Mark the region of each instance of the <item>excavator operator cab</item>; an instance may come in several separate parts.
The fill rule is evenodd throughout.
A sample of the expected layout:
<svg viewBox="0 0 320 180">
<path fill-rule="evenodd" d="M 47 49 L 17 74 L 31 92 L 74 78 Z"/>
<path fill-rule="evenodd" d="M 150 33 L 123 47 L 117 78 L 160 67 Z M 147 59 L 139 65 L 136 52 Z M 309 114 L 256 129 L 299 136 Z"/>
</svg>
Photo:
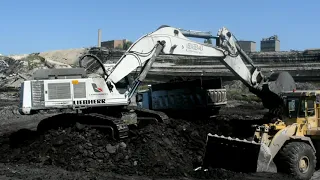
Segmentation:
<svg viewBox="0 0 320 180">
<path fill-rule="evenodd" d="M 307 123 L 308 130 L 309 129 L 316 129 L 318 128 L 320 124 L 320 120 L 319 116 L 320 114 L 320 91 L 310 91 L 304 90 L 306 91 L 300 90 L 302 91 L 283 92 L 282 95 L 285 104 L 285 108 L 283 121 L 288 125 L 290 125 L 294 123 L 303 124 Z"/>
</svg>

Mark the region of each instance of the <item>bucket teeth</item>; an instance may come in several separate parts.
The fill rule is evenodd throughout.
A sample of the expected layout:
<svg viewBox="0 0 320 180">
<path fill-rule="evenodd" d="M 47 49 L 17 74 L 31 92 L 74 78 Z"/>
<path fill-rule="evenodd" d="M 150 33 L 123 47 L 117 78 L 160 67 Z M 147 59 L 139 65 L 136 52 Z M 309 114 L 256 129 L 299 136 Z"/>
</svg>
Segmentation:
<svg viewBox="0 0 320 180">
<path fill-rule="evenodd" d="M 241 142 L 254 144 L 259 145 L 261 144 L 254 141 L 250 141 L 245 139 L 233 138 L 229 136 L 218 135 L 216 134 L 213 135 L 209 133 L 208 136 L 208 137 L 212 137 L 225 139 L 231 141 L 237 141 Z"/>
</svg>

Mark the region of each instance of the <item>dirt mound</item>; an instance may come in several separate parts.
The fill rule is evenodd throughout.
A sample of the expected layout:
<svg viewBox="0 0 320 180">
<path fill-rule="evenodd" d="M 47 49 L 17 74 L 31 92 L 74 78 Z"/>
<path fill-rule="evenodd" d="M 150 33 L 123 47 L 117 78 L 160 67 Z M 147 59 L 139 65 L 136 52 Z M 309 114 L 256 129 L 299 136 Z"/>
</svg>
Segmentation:
<svg viewBox="0 0 320 180">
<path fill-rule="evenodd" d="M 77 63 L 77 61 L 79 58 L 81 56 L 86 53 L 87 53 L 88 49 L 89 48 L 77 48 L 73 49 L 57 50 L 56 50 L 44 52 L 41 52 L 39 55 L 44 58 L 50 60 L 57 62 L 58 62 L 71 65 Z"/>
<path fill-rule="evenodd" d="M 15 59 L 8 57 L 0 56 L 0 87 L 15 88 L 19 88 L 21 84 L 24 80 L 31 79 L 33 73 L 38 69 L 44 69 L 51 68 L 64 67 L 68 65 L 58 64 L 50 61 L 40 56 L 36 53 L 34 53 L 21 58 L 22 59 L 16 60 Z"/>
<path fill-rule="evenodd" d="M 200 165 L 200 161 L 204 153 L 206 135 L 209 131 L 212 133 L 218 133 L 222 130 L 228 131 L 229 130 L 222 126 L 220 131 L 216 126 L 209 126 L 204 130 L 203 125 L 177 120 L 169 123 L 169 125 L 162 124 L 156 125 L 150 125 L 145 128 L 130 131 L 132 138 L 127 139 L 122 142 L 113 141 L 106 138 L 106 134 L 95 129 L 91 129 L 87 127 L 76 126 L 65 129 L 52 130 L 43 135 L 39 135 L 35 132 L 28 130 L 21 130 L 1 140 L 1 149 L 0 162 L 20 163 L 25 164 L 54 165 L 70 171 L 111 171 L 119 174 L 134 175 L 134 174 L 152 176 L 170 177 L 187 176 L 200 176 L 191 170 Z M 220 170 L 210 171 L 210 178 L 215 177 L 219 177 Z M 224 178 L 233 176 L 237 173 L 223 171 Z"/>
<path fill-rule="evenodd" d="M 21 61 L 16 61 L 15 59 L 8 57 L 4 56 L 0 56 L 0 72 L 1 74 L 9 76 L 10 75 L 13 73 L 18 72 L 23 66 L 23 62 Z"/>
</svg>

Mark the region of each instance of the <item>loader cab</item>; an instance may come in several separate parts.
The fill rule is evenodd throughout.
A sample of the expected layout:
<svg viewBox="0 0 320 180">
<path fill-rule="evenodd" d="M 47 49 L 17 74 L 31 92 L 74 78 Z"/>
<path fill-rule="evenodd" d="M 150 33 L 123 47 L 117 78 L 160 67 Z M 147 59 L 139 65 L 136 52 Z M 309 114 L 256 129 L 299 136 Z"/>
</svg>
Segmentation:
<svg viewBox="0 0 320 180">
<path fill-rule="evenodd" d="M 285 116 L 283 120 L 285 121 L 287 125 L 293 124 L 294 123 L 303 124 L 307 123 L 307 131 L 312 130 L 320 131 L 319 127 L 320 123 L 320 92 L 316 91 L 295 91 L 291 92 L 285 92 L 281 95 L 284 99 L 285 107 L 285 112 L 284 114 Z"/>
</svg>

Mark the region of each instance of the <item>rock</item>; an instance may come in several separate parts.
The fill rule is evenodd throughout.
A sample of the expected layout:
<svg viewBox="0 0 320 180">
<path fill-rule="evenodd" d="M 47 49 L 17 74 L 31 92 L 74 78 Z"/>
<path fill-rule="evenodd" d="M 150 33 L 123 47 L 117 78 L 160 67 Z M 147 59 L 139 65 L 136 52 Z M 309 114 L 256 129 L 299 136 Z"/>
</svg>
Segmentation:
<svg viewBox="0 0 320 180">
<path fill-rule="evenodd" d="M 77 122 L 76 125 L 75 125 L 78 130 L 81 130 L 85 128 L 85 126 Z"/>
<path fill-rule="evenodd" d="M 99 152 L 98 152 L 94 154 L 96 155 L 95 156 L 100 159 L 103 158 L 104 158 L 104 154 L 103 154 Z"/>
<path fill-rule="evenodd" d="M 135 160 L 133 163 L 133 166 L 137 166 L 138 164 L 137 160 L 136 162 Z"/>
<path fill-rule="evenodd" d="M 108 153 L 104 153 L 105 160 L 106 159 L 108 159 L 110 155 Z"/>
<path fill-rule="evenodd" d="M 84 149 L 83 154 L 86 158 L 88 156 L 88 152 L 89 151 L 85 150 Z"/>
<path fill-rule="evenodd" d="M 97 145 L 99 144 L 97 140 L 96 140 L 91 143 L 95 146 L 99 146 Z M 94 138 L 96 138 L 95 136 Z M 97 150 L 98 150 L 98 149 L 97 148 Z"/>
<path fill-rule="evenodd" d="M 119 145 L 119 147 L 122 149 L 124 149 L 128 146 L 123 142 L 122 141 Z"/>
<path fill-rule="evenodd" d="M 84 146 L 86 150 L 86 149 L 89 150 L 92 149 L 92 145 L 90 143 L 86 143 Z M 90 145 L 89 145 L 90 144 Z M 91 145 L 91 146 L 90 145 Z"/>
<path fill-rule="evenodd" d="M 89 167 L 93 167 L 94 168 L 98 166 L 97 161 L 91 160 L 93 161 L 90 161 L 88 165 Z"/>
<path fill-rule="evenodd" d="M 2 72 L 6 71 L 9 67 L 8 63 L 6 61 L 2 60 L 0 60 L 0 72 Z"/>
<path fill-rule="evenodd" d="M 121 160 L 125 157 L 124 156 L 122 153 L 118 153 L 117 155 L 116 153 L 115 160 L 116 162 Z"/>
<path fill-rule="evenodd" d="M 88 151 L 88 155 L 91 157 L 93 157 L 93 152 L 92 151 Z"/>
<path fill-rule="evenodd" d="M 116 148 L 117 150 L 116 146 L 112 146 L 111 144 L 107 144 L 106 148 L 108 153 L 112 154 L 116 153 Z"/>
<path fill-rule="evenodd" d="M 61 139 L 59 139 L 53 142 L 54 147 L 55 146 L 59 146 L 63 144 L 63 140 Z"/>
<path fill-rule="evenodd" d="M 164 141 L 167 145 L 172 146 L 172 142 L 167 138 L 164 138 Z"/>
<path fill-rule="evenodd" d="M 18 109 L 14 109 L 12 112 L 13 114 L 20 115 L 20 113 Z"/>
</svg>

